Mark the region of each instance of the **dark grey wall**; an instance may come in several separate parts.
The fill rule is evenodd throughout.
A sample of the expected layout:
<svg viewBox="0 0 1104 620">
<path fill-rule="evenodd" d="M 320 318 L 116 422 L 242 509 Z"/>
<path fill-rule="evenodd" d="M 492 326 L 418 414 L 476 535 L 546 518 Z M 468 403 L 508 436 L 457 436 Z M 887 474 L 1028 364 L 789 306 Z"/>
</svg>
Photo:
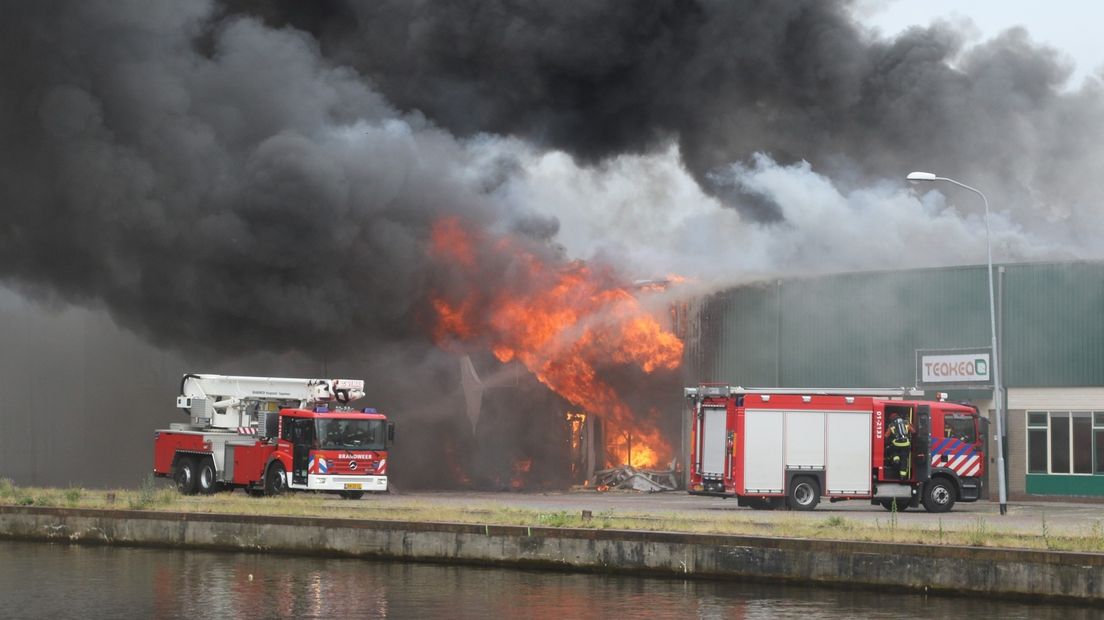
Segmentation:
<svg viewBox="0 0 1104 620">
<path fill-rule="evenodd" d="M 12 291 L 0 290 L 0 404 L 0 475 L 27 485 L 135 485 L 152 468 L 152 430 L 178 419 L 171 402 L 185 364 L 177 357 L 154 348 L 116 326 L 104 313 L 81 309 L 49 309 L 26 301 Z"/>
</svg>

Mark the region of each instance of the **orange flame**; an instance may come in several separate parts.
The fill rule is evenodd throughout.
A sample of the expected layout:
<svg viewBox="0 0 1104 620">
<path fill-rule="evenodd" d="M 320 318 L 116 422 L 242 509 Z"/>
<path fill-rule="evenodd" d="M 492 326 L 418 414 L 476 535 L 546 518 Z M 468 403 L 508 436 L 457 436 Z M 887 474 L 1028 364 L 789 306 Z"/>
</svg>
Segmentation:
<svg viewBox="0 0 1104 620">
<path fill-rule="evenodd" d="M 527 459 L 520 459 L 514 462 L 513 467 L 513 476 L 510 481 L 509 485 L 511 489 L 518 490 L 524 488 L 533 463 L 532 458 Z"/>
<path fill-rule="evenodd" d="M 455 217 L 437 222 L 431 237 L 431 254 L 454 269 L 457 276 L 470 284 L 463 299 L 451 300 L 442 295 L 432 301 L 437 317 L 434 333 L 437 343 L 446 347 L 448 340 L 488 342 L 493 354 L 502 362 L 518 360 L 544 384 L 568 401 L 588 412 L 604 416 L 611 456 L 637 467 L 651 467 L 672 455 L 671 447 L 655 427 L 639 419 L 610 385 L 600 377 L 597 368 L 604 363 L 635 365 L 648 374 L 660 369 L 676 369 L 680 363 L 684 344 L 675 334 L 663 328 L 626 288 L 613 285 L 610 277 L 598 274 L 580 261 L 559 266 L 547 264 L 506 236 L 490 242 L 465 229 Z M 488 298 L 479 293 L 484 275 L 475 270 L 477 249 L 499 260 L 510 260 L 510 271 L 521 274 L 526 286 L 500 286 Z"/>
<path fill-rule="evenodd" d="M 665 466 L 670 457 L 669 451 L 661 455 L 654 447 L 668 445 L 655 427 L 639 426 L 622 434 L 612 437 L 608 449 L 623 463 L 639 469 L 660 466 Z"/>
<path fill-rule="evenodd" d="M 471 485 L 471 478 L 462 468 L 458 460 L 454 444 L 450 441 L 446 442 L 443 450 L 444 461 L 448 466 L 454 482 L 465 487 Z"/>
<path fill-rule="evenodd" d="M 475 268 L 475 255 L 470 238 L 464 231 L 458 218 L 450 217 L 438 220 L 431 232 L 431 239 L 434 250 L 437 255 L 451 259 L 463 266 L 469 268 Z"/>
</svg>

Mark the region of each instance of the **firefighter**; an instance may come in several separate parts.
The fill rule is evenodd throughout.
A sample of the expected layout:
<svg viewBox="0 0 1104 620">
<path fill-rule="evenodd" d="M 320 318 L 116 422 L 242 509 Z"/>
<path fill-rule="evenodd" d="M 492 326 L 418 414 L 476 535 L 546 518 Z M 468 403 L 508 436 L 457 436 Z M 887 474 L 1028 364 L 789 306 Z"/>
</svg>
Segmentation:
<svg viewBox="0 0 1104 620">
<path fill-rule="evenodd" d="M 890 416 L 886 429 L 887 446 L 886 453 L 887 469 L 896 474 L 899 479 L 907 479 L 909 475 L 909 460 L 911 449 L 910 427 L 905 418 L 895 413 Z"/>
</svg>

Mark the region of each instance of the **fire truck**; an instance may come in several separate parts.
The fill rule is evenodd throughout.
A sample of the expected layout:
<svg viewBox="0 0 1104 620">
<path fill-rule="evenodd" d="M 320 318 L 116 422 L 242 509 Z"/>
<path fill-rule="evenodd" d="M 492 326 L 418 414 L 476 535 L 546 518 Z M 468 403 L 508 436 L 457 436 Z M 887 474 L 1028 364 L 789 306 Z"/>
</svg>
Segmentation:
<svg viewBox="0 0 1104 620">
<path fill-rule="evenodd" d="M 737 498 L 738 505 L 759 509 L 788 508 L 794 510 L 813 510 L 824 496 L 831 501 L 864 499 L 888 509 L 904 509 L 921 505 L 930 512 L 948 512 L 957 501 L 970 502 L 980 499 L 985 471 L 984 439 L 987 434 L 987 423 L 972 406 L 947 402 L 943 393 L 937 401 L 914 400 L 923 393 L 913 389 L 879 390 L 853 390 L 746 388 L 723 385 L 703 385 L 685 389 L 691 420 L 691 459 L 687 486 L 689 494 Z"/>
<path fill-rule="evenodd" d="M 170 423 L 170 428 L 154 431 L 154 476 L 172 477 L 181 493 L 190 495 L 242 488 L 251 495 L 276 495 L 288 490 L 335 492 L 348 499 L 359 499 L 367 492 L 387 492 L 387 453 L 394 438 L 394 424 L 373 408 L 354 409 L 348 404 L 364 396 L 363 380 L 313 379 L 184 374 L 175 406 L 190 415 L 190 423 Z"/>
</svg>

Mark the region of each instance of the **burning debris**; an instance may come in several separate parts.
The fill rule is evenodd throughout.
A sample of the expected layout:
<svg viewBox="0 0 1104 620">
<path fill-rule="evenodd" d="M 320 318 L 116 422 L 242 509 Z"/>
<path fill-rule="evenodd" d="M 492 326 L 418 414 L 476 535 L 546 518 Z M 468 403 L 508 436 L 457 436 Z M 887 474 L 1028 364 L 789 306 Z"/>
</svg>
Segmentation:
<svg viewBox="0 0 1104 620">
<path fill-rule="evenodd" d="M 533 462 L 533 458 L 526 458 L 524 459 L 519 459 L 513 463 L 513 474 L 510 480 L 509 486 L 511 490 L 520 490 L 525 487 L 527 478 L 532 470 Z"/>
<path fill-rule="evenodd" d="M 600 471 L 595 474 L 596 490 L 601 491 L 616 489 L 650 492 L 672 491 L 678 489 L 678 484 L 675 470 L 660 471 L 643 469 L 639 470 L 629 465 Z"/>
</svg>

